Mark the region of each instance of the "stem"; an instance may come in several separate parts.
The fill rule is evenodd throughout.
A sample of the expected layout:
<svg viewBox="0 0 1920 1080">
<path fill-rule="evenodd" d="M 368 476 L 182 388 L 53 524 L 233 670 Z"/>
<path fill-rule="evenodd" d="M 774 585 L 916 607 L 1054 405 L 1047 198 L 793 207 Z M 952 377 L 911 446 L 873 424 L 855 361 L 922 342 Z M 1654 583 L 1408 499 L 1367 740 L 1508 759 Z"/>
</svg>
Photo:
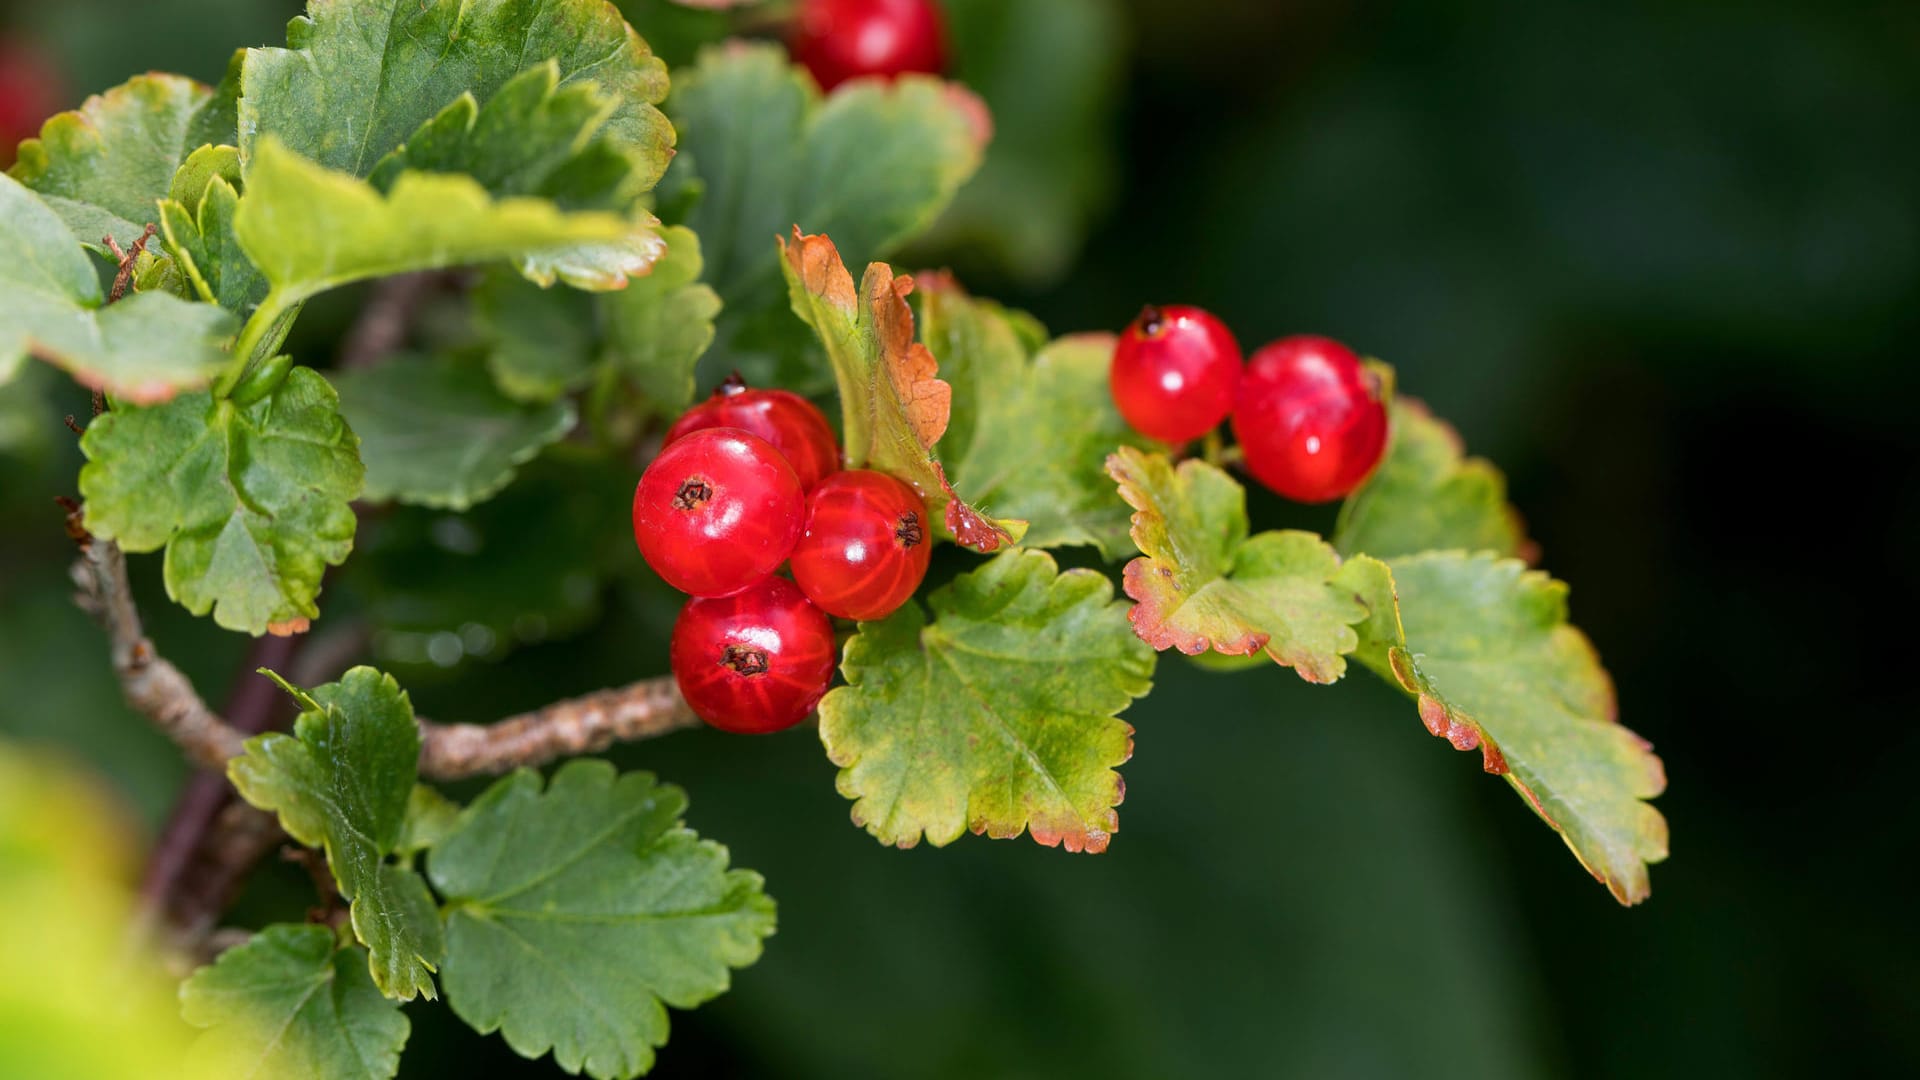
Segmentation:
<svg viewBox="0 0 1920 1080">
<path fill-rule="evenodd" d="M 167 911 L 204 838 L 217 819 L 233 802 L 234 793 L 222 771 L 201 769 L 188 779 L 151 851 L 139 890 L 142 910 L 150 916 L 168 914 L 178 926 L 193 921 L 193 911 Z M 290 668 L 306 637 L 269 636 L 254 640 L 233 681 L 225 705 L 228 722 L 238 733 L 251 734 L 284 726 L 290 712 L 288 699 L 267 682 L 252 673 L 260 667 Z"/>
<path fill-rule="evenodd" d="M 232 378 L 223 377 L 217 384 L 228 389 L 242 382 L 261 358 L 255 355 L 265 343 L 276 338 L 284 341 L 284 334 L 275 334 L 277 325 L 298 310 L 301 301 L 288 299 L 278 288 L 270 290 L 242 328 L 233 345 L 227 374 Z"/>
<path fill-rule="evenodd" d="M 1203 438 L 1202 449 L 1202 456 L 1207 463 L 1218 467 L 1222 464 L 1224 449 L 1224 444 L 1218 426 L 1207 432 Z"/>
</svg>

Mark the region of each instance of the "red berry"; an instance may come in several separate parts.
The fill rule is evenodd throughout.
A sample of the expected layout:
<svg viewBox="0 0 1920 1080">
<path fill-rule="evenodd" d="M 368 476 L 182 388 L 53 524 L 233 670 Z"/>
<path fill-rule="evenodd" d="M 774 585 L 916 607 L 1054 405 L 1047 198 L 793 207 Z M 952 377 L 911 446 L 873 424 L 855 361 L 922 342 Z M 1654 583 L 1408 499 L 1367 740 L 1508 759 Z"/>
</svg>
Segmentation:
<svg viewBox="0 0 1920 1080">
<path fill-rule="evenodd" d="M 834 616 L 872 622 L 891 614 L 912 596 L 927 573 L 931 549 L 929 527 L 924 501 L 912 487 L 886 474 L 869 470 L 847 470 L 830 477 L 809 495 L 805 530 L 791 557 L 791 570 L 798 586 L 814 604 Z"/>
<path fill-rule="evenodd" d="M 750 389 L 736 376 L 728 379 L 710 398 L 687 411 L 667 432 L 665 442 L 669 445 L 695 431 L 721 427 L 736 428 L 750 432 L 772 444 L 791 464 L 804 490 L 809 490 L 840 467 L 839 444 L 823 413 L 807 399 L 785 390 Z"/>
<path fill-rule="evenodd" d="M 1135 430 L 1151 438 L 1177 444 L 1201 436 L 1216 427 L 1231 411 L 1242 360 L 1239 345 L 1225 325 L 1206 311 L 1192 306 L 1147 307 L 1119 338 L 1110 370 L 1110 389 L 1120 413 Z"/>
<path fill-rule="evenodd" d="M 790 44 L 794 57 L 810 71 L 825 91 L 851 79 L 864 76 L 890 77 L 910 72 L 940 74 L 946 67 L 945 33 L 941 12 L 933 0 L 802 0 Z"/>
<path fill-rule="evenodd" d="M 57 68 L 46 57 L 43 49 L 28 41 L 16 38 L 0 39 L 0 169 L 13 162 L 17 144 L 38 134 L 43 121 L 59 110 L 65 95 Z"/>
<path fill-rule="evenodd" d="M 795 585 L 782 578 L 768 577 L 746 590 L 721 598 L 694 598 L 684 606 L 674 628 L 670 649 L 671 666 L 682 694 L 694 713 L 716 728 L 740 734 L 764 734 L 787 729 L 805 718 L 828 689 L 836 662 L 832 628 L 827 615 L 812 605 Z"/>
<path fill-rule="evenodd" d="M 665 448 L 645 472 L 636 489 L 633 507 L 634 538 L 647 562 L 669 585 L 696 596 L 722 596 L 741 590 L 770 574 L 792 551 L 804 522 L 804 495 L 792 468 L 773 446 L 753 434 L 736 429 L 720 428 L 693 433 Z"/>
<path fill-rule="evenodd" d="M 1366 370 L 1357 355 L 1345 345 L 1328 338 L 1307 335 L 1284 338 L 1255 352 L 1242 378 L 1232 419 L 1234 434 L 1244 452 L 1246 468 L 1263 484 L 1282 495 L 1300 502 L 1317 503 L 1342 498 L 1356 488 L 1382 459 L 1387 437 L 1387 415 L 1378 378 Z"/>
</svg>

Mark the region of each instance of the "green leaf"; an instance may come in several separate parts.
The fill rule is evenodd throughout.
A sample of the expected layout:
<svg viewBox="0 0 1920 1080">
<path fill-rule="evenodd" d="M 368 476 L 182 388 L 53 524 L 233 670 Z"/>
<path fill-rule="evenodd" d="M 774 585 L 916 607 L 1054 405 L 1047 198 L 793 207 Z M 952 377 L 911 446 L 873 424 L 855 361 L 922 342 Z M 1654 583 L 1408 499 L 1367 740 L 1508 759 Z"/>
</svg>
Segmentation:
<svg viewBox="0 0 1920 1080">
<path fill-rule="evenodd" d="M 0 381 L 11 376 L 26 355 L 35 355 L 68 371 L 77 381 L 137 405 L 166 401 L 182 389 L 205 385 L 227 361 L 219 345 L 234 329 L 233 317 L 215 306 L 189 303 L 162 292 L 139 293 L 107 306 L 93 264 L 57 215 L 39 198 L 11 178 L 0 175 Z"/>
<path fill-rule="evenodd" d="M 397 854 L 405 856 L 415 855 L 434 846 L 452 832 L 457 825 L 461 807 L 429 785 L 416 783 L 410 793 L 399 837 L 394 848 Z"/>
<path fill-rule="evenodd" d="M 558 65 L 549 59 L 510 80 L 481 107 L 471 94 L 462 95 L 375 166 L 369 181 L 384 192 L 407 170 L 469 175 L 495 197 L 526 196 L 549 199 L 562 209 L 626 212 L 649 187 L 657 171 L 616 142 L 595 135 L 619 105 L 592 83 L 575 83 L 560 89 Z M 629 276 L 643 274 L 665 250 L 655 219 L 642 210 L 634 216 L 628 234 L 609 244 L 587 246 L 555 255 L 540 255 L 522 263 L 523 274 L 544 286 L 559 276 L 584 287 L 619 289 Z"/>
<path fill-rule="evenodd" d="M 541 405 L 520 404 L 500 394 L 482 364 L 450 356 L 430 358 L 396 357 L 374 367 L 336 375 L 342 413 L 359 437 L 366 474 L 365 498 L 461 510 L 491 497 L 511 481 L 517 468 L 571 430 L 575 419 L 572 407 L 564 401 Z"/>
<path fill-rule="evenodd" d="M 282 924 L 266 928 L 241 945 L 228 949 L 212 964 L 196 971 L 180 988 L 181 1010 L 187 1022 L 207 1029 L 194 1045 L 190 1060 L 193 1076 L 317 1078 L 328 1080 L 385 1080 L 395 1075 L 411 1026 L 397 1003 L 383 998 L 368 976 L 363 949 L 336 950 L 333 933 L 321 926 Z"/>
<path fill-rule="evenodd" d="M 598 212 L 566 214 L 545 199 L 511 198 L 495 201 L 476 181 L 463 176 L 402 172 L 385 196 L 364 181 L 320 167 L 267 139 L 255 143 L 247 175 L 247 191 L 233 223 L 240 245 L 269 282 L 277 310 L 326 290 L 357 280 L 479 262 L 555 255 L 586 244 L 612 243 L 627 238 L 631 226 L 622 216 Z"/>
<path fill-rule="evenodd" d="M 591 384 L 603 355 L 599 298 L 570 289 L 541 289 L 517 274 L 496 269 L 487 273 L 472 294 L 475 322 L 486 342 L 488 366 L 501 390 L 518 401 L 548 402 Z"/>
<path fill-rule="evenodd" d="M 934 220 L 980 163 L 988 120 L 977 98 L 960 86 L 914 75 L 891 81 L 862 80 L 844 85 L 823 101 L 810 78 L 777 45 L 730 45 L 704 50 L 693 69 L 678 71 L 668 109 L 680 134 L 680 150 L 668 184 L 701 192 L 684 219 L 704 240 L 709 279 L 728 307 L 720 332 L 727 362 L 752 369 L 749 359 L 778 349 L 763 338 L 764 317 L 777 314 L 781 299 L 779 261 L 770 241 L 794 228 L 835 236 L 855 266 L 887 255 Z M 772 382 L 770 369 L 747 371 L 751 382 Z"/>
<path fill-rule="evenodd" d="M 646 276 L 633 279 L 625 289 L 603 296 L 609 353 L 616 368 L 647 397 L 650 405 L 663 413 L 678 414 L 694 401 L 694 366 L 715 338 L 714 320 L 721 310 L 721 301 L 712 288 L 698 282 L 704 266 L 699 238 L 690 229 L 675 227 L 663 231 L 669 251 Z"/>
<path fill-rule="evenodd" d="M 1346 673 L 1344 654 L 1353 651 L 1359 639 L 1352 625 L 1368 617 L 1368 609 L 1353 589 L 1336 581 L 1342 562 L 1331 547 L 1314 534 L 1291 530 L 1265 532 L 1249 538 L 1244 489 L 1221 469 L 1192 458 L 1174 467 L 1166 455 L 1123 448 L 1109 459 L 1107 468 L 1123 499 L 1134 508 L 1132 538 L 1143 554 L 1126 565 L 1124 589 L 1138 603 L 1129 614 L 1137 634 L 1157 650 L 1174 648 L 1191 655 L 1210 650 L 1227 655 L 1265 654 L 1310 682 L 1331 683 Z"/>
<path fill-rule="evenodd" d="M 880 469 L 913 485 L 926 500 L 929 512 L 959 544 L 987 553 L 1020 540 L 1027 522 L 989 518 L 956 495 L 934 450 L 950 422 L 951 387 L 939 378 L 937 361 L 925 345 L 914 341 L 914 317 L 905 299 L 914 286 L 910 277 L 896 277 L 885 263 L 870 264 L 858 294 L 833 242 L 828 237 L 796 234 L 792 243 L 781 242 L 793 311 L 819 334 L 839 383 L 847 467 Z"/>
<path fill-rule="evenodd" d="M 728 989 L 731 968 L 753 964 L 774 927 L 775 911 L 757 873 L 728 869 L 728 851 L 681 826 L 685 794 L 643 773 L 617 774 L 605 761 L 575 760 L 558 769 L 544 792 L 538 774 L 523 769 L 497 782 L 462 814 L 459 827 L 429 852 L 429 875 L 448 902 L 448 957 L 443 978 L 453 1011 L 483 1034 L 499 1030 L 513 1050 L 531 1059 L 551 1050 L 562 1069 L 603 1079 L 644 1074 L 667 1037 L 666 1006 L 691 1009 Z"/>
<path fill-rule="evenodd" d="M 1068 336 L 1035 351 L 1012 317 L 992 302 L 971 298 L 946 275 L 922 275 L 916 282 L 921 295 L 922 338 L 940 362 L 941 375 L 953 388 L 952 419 L 941 443 L 955 486 L 998 515 L 1029 521 L 1023 544 L 1034 547 L 1092 544 L 1109 558 L 1130 551 L 1129 510 L 1116 494 L 1104 468 L 1107 455 L 1121 444 L 1151 449 L 1159 445 L 1134 433 L 1114 408 L 1107 378 L 1115 340 L 1106 334 Z"/>
<path fill-rule="evenodd" d="M 1494 465 L 1482 458 L 1466 458 L 1459 434 L 1417 401 L 1396 397 L 1391 408 L 1391 436 L 1385 458 L 1367 482 L 1343 503 L 1332 541 L 1343 554 L 1363 552 L 1385 559 L 1431 550 L 1458 549 L 1516 556 L 1529 548 L 1518 513 L 1506 502 L 1506 480 Z"/>
<path fill-rule="evenodd" d="M 655 106 L 667 95 L 667 69 L 605 0 L 329 0 L 311 3 L 308 15 L 290 21 L 287 48 L 251 49 L 245 67 L 239 113 L 250 181 L 260 146 L 272 139 L 325 167 L 364 177 L 387 155 L 464 95 L 489 100 L 517 75 L 552 58 L 562 86 L 590 79 L 613 105 L 599 132 L 620 148 L 636 167 L 640 191 L 651 187 L 666 166 L 674 141 L 673 129 Z"/>
<path fill-rule="evenodd" d="M 1461 750 L 1481 749 L 1485 770 L 1504 776 L 1544 821 L 1558 832 L 1582 864 L 1624 904 L 1637 903 L 1649 894 L 1648 865 L 1668 856 L 1668 824 L 1646 801 L 1665 790 L 1664 767 L 1647 742 L 1618 723 L 1615 690 L 1588 638 L 1567 622 L 1567 586 L 1518 562 L 1485 553 L 1432 552 L 1394 560 L 1390 565 L 1359 556 L 1343 567 L 1342 581 L 1367 596 L 1373 608 L 1357 658 L 1417 699 L 1422 723 Z"/>
<path fill-rule="evenodd" d="M 503 274 L 491 275 L 475 294 L 476 311 L 488 338 L 489 366 L 504 393 L 521 400 L 546 402 L 590 384 L 609 367 L 645 396 L 651 409 L 674 416 L 693 402 L 695 364 L 713 340 L 720 300 L 710 287 L 698 283 L 703 267 L 699 238 L 690 230 L 678 226 L 661 230 L 668 249 L 648 273 L 630 279 L 625 288 L 587 299 L 565 290 L 540 291 Z"/>
<path fill-rule="evenodd" d="M 219 626 L 254 634 L 299 632 L 318 612 L 317 599 L 325 566 L 342 563 L 351 549 L 356 522 L 350 503 L 361 491 L 363 476 L 356 438 L 339 416 L 336 394 L 319 374 L 295 367 L 272 393 L 243 407 L 200 391 L 151 408 L 116 408 L 91 422 L 80 445 L 90 462 L 79 473 L 88 529 L 137 553 L 166 547 L 165 578 L 170 596 L 199 616 L 211 611 Z"/>
<path fill-rule="evenodd" d="M 353 931 L 368 948 L 372 978 L 383 994 L 401 1000 L 436 996 L 431 976 L 444 952 L 443 927 L 420 875 L 386 861 L 386 856 L 398 850 L 417 773 L 420 740 L 409 698 L 393 679 L 369 667 L 355 667 L 338 681 L 295 696 L 304 707 L 291 735 L 269 733 L 247 740 L 245 753 L 229 762 L 228 776 L 248 803 L 276 813 L 287 832 L 306 846 L 323 848 L 342 897 L 350 900 Z"/>
<path fill-rule="evenodd" d="M 166 195 L 177 167 L 199 143 L 191 141 L 199 117 L 213 99 L 212 90 L 188 78 L 151 72 L 87 99 L 78 110 L 60 113 L 45 122 L 39 138 L 23 142 L 10 175 L 44 197 L 85 245 L 104 252 L 103 237 L 110 236 L 127 249 L 141 236 L 146 223 L 160 221 L 156 202 Z"/>
<path fill-rule="evenodd" d="M 880 841 L 909 848 L 922 837 L 941 847 L 968 829 L 997 838 L 1016 837 L 1025 829 L 1042 845 L 1103 852 L 1119 825 L 1115 811 L 1125 788 L 1114 768 L 1131 758 L 1133 729 L 1115 716 L 1149 690 L 1156 657 L 1127 627 L 1125 611 L 1105 577 L 1088 570 L 1061 571 L 1045 552 L 1015 549 L 1004 553 L 931 594 L 932 622 L 913 601 L 882 622 L 864 624 L 846 648 L 843 669 L 850 685 L 832 690 L 820 704 L 820 732 L 829 757 L 841 768 L 837 788 L 854 801 L 853 818 Z"/>
<path fill-rule="evenodd" d="M 346 569 L 341 585 L 367 609 L 377 629 L 373 646 L 384 663 L 448 666 L 466 655 L 497 659 L 517 646 L 565 637 L 591 625 L 601 612 L 606 579 L 634 562 L 629 511 L 635 476 L 623 462 L 563 461 L 550 454 L 527 467 L 521 481 L 464 514 L 399 507 L 381 516 Z"/>
<path fill-rule="evenodd" d="M 249 314 L 266 296 L 267 282 L 240 245 L 233 229 L 240 196 L 224 174 L 208 175 L 191 203 L 167 199 L 159 204 L 161 224 L 169 247 L 199 298 L 241 315 Z M 211 164 L 198 152 L 181 171 Z M 224 156 L 233 154 L 230 147 L 219 147 Z M 216 166 L 225 169 L 226 162 L 218 162 Z M 185 178 L 197 182 L 198 176 Z"/>
</svg>

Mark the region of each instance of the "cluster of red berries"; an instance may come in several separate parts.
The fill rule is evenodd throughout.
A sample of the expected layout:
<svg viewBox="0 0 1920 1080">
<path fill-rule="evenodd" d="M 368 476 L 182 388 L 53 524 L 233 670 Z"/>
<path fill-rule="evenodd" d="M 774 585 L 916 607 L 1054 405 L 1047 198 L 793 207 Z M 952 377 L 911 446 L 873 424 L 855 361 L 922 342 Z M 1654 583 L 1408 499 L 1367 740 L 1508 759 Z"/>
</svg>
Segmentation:
<svg viewBox="0 0 1920 1080">
<path fill-rule="evenodd" d="M 1177 444 L 1205 435 L 1229 417 L 1248 472 L 1274 492 L 1303 503 L 1319 503 L 1346 497 L 1372 472 L 1384 454 L 1388 421 L 1380 381 L 1347 346 L 1329 338 L 1307 335 L 1287 337 L 1262 347 L 1243 367 L 1240 346 L 1225 325 L 1203 309 L 1187 306 L 1147 307 L 1120 337 L 1110 371 L 1110 388 L 1121 415 L 1142 435 Z"/>
<path fill-rule="evenodd" d="M 749 389 L 736 378 L 677 420 L 636 488 L 632 513 L 636 543 L 647 562 L 666 582 L 692 596 L 678 617 L 671 640 L 671 665 L 683 696 L 695 713 L 717 728 L 739 733 L 770 733 L 790 727 L 808 715 L 828 688 L 836 663 L 831 616 L 867 621 L 886 617 L 912 596 L 927 572 L 932 541 L 924 501 L 913 488 L 886 473 L 842 469 L 836 438 L 822 413 L 804 398 L 783 390 Z M 793 581 L 774 574 L 786 562 Z"/>
<path fill-rule="evenodd" d="M 931 0 L 802 0 L 792 27 L 788 46 L 795 59 L 807 68 L 825 91 L 851 79 L 868 76 L 889 77 L 910 73 L 942 74 L 946 65 L 945 31 L 939 7 Z"/>
</svg>

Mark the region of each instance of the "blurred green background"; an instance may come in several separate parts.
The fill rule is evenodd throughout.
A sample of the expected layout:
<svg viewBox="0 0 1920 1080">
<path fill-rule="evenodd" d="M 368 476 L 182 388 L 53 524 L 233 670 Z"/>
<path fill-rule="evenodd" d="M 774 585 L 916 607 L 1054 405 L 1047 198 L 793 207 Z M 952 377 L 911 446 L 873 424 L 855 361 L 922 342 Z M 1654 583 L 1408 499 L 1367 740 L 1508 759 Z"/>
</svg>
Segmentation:
<svg viewBox="0 0 1920 1080">
<path fill-rule="evenodd" d="M 658 1077 L 1496 1077 L 1914 1075 L 1920 1064 L 1920 947 L 1903 878 L 1920 819 L 1903 781 L 1920 752 L 1898 620 L 1920 597 L 1920 491 L 1909 353 L 1920 312 L 1920 6 L 1895 3 L 1228 0 L 953 0 L 962 75 L 993 101 L 1000 133 L 985 174 L 906 263 L 955 265 L 974 289 L 1032 309 L 1056 331 L 1119 327 L 1144 300 L 1195 302 L 1220 311 L 1250 346 L 1287 332 L 1329 332 L 1398 365 L 1402 391 L 1425 399 L 1511 475 L 1514 499 L 1619 683 L 1622 715 L 1667 761 L 1673 850 L 1643 908 L 1621 910 L 1498 780 L 1423 731 L 1406 703 L 1363 675 L 1329 691 L 1269 670 L 1220 677 L 1165 657 L 1155 694 L 1127 715 L 1139 732 L 1119 837 L 1102 858 L 969 838 L 944 851 L 883 849 L 850 825 L 829 764 L 806 731 L 759 741 L 695 732 L 616 753 L 689 789 L 692 824 L 767 876 L 782 929 L 726 998 L 676 1020 Z M 146 828 L 161 820 L 184 773 L 174 753 L 120 705 L 98 634 L 67 601 L 67 547 L 52 496 L 73 493 L 78 457 L 58 415 L 85 409 L 85 394 L 40 372 L 0 405 L 0 734 L 67 745 L 111 775 Z M 399 669 L 424 715 L 471 720 L 663 671 L 669 603 L 639 577 L 570 601 L 547 641 L 494 660 Z M 0 6 L 0 28 L 39 43 L 67 74 L 71 100 L 152 67 L 215 79 L 233 45 L 280 42 L 285 0 L 68 0 Z M 216 701 L 241 664 L 245 643 L 165 603 L 153 556 L 134 561 L 154 636 Z M 416 1005 L 405 1075 L 558 1076 L 464 1030 L 444 1008 Z M 671 60 L 717 24 L 656 0 L 631 0 L 628 13 Z M 238 915 L 305 903 L 297 870 L 272 866 Z M 317 305 L 294 345 L 318 362 L 353 304 Z M 1260 501 L 1255 525 L 1332 521 Z M 350 577 L 335 610 L 367 610 Z"/>
</svg>

